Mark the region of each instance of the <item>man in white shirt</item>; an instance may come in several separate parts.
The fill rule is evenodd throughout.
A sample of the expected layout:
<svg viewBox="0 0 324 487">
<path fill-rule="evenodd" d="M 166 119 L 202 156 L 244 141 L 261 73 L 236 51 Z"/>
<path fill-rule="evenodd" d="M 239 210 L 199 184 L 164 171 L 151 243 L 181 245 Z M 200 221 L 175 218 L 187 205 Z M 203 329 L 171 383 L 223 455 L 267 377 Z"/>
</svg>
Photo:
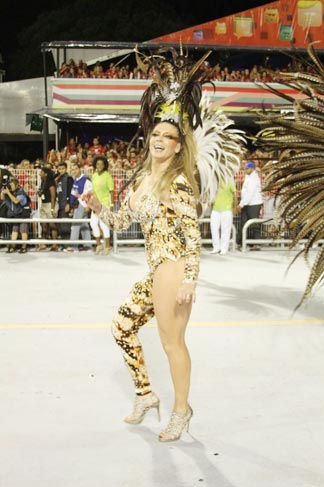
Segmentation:
<svg viewBox="0 0 324 487">
<path fill-rule="evenodd" d="M 237 235 L 237 241 L 238 245 L 242 245 L 242 230 L 246 222 L 251 219 L 260 218 L 261 211 L 263 202 L 261 184 L 261 180 L 258 173 L 257 173 L 255 164 L 253 161 L 249 161 L 244 165 L 245 172 L 245 176 L 241 192 L 241 196 L 238 208 L 241 217 L 240 222 L 240 228 Z M 260 238 L 261 230 L 260 225 L 251 225 L 248 237 L 257 239 Z M 258 247 L 252 245 L 251 249 L 258 249 Z"/>
</svg>

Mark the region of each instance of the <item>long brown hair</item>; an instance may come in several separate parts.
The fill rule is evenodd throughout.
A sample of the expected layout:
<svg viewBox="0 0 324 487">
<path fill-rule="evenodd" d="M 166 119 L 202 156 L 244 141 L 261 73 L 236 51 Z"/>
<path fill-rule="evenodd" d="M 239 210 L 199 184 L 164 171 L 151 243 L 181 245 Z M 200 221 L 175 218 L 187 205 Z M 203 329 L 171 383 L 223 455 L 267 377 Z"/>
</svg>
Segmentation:
<svg viewBox="0 0 324 487">
<path fill-rule="evenodd" d="M 181 146 L 179 153 L 175 154 L 172 162 L 164 172 L 162 176 L 153 189 L 154 193 L 159 197 L 163 192 L 168 191 L 173 181 L 180 175 L 184 175 L 188 182 L 191 186 L 197 199 L 199 198 L 199 189 L 197 181 L 196 155 L 197 149 L 193 133 L 189 126 L 186 127 L 185 135 L 180 136 L 180 131 L 178 126 L 174 125 L 177 128 L 180 140 Z M 135 189 L 138 187 L 141 181 L 146 174 L 151 172 L 152 166 L 152 157 L 149 151 L 150 138 L 153 130 L 161 122 L 159 121 L 148 135 L 145 145 L 143 164 L 137 178 L 136 177 Z"/>
</svg>

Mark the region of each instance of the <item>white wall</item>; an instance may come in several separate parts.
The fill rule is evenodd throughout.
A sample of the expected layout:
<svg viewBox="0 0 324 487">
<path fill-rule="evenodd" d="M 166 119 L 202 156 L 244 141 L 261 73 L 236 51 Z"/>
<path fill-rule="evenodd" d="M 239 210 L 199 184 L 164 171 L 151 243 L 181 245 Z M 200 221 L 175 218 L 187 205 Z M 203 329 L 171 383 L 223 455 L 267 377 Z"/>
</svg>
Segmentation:
<svg viewBox="0 0 324 487">
<path fill-rule="evenodd" d="M 30 134 L 35 133 L 30 130 L 30 125 L 26 125 L 26 114 L 44 108 L 45 104 L 45 88 L 44 77 L 17 81 L 0 83 L 0 134 Z M 47 86 L 48 96 L 48 106 L 52 105 L 50 77 Z M 50 120 L 49 127 L 49 133 L 55 133 L 55 126 Z"/>
</svg>

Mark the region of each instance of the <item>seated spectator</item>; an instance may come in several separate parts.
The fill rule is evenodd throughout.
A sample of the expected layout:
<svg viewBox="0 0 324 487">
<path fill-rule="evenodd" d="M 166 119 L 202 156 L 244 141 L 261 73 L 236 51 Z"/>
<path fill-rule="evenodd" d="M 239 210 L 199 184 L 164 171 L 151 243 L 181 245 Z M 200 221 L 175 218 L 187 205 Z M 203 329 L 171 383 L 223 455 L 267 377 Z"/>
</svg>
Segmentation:
<svg viewBox="0 0 324 487">
<path fill-rule="evenodd" d="M 76 162 L 80 164 L 82 166 L 91 164 L 88 162 L 86 162 L 87 158 L 87 151 L 80 145 L 80 147 L 78 148 L 76 156 L 77 156 L 77 160 Z M 93 157 L 91 151 L 90 153 L 91 157 Z"/>
<path fill-rule="evenodd" d="M 62 62 L 58 73 L 58 76 L 63 78 L 68 76 L 69 71 L 69 67 L 66 62 Z"/>
<path fill-rule="evenodd" d="M 105 77 L 105 76 L 102 65 L 100 61 L 97 61 L 94 66 L 92 70 L 90 68 L 90 77 L 95 78 L 101 78 Z"/>
<path fill-rule="evenodd" d="M 97 136 L 93 138 L 92 144 L 89 148 L 89 152 L 90 150 L 92 152 L 94 156 L 101 155 L 104 153 L 104 147 L 100 144 L 99 137 Z"/>
<path fill-rule="evenodd" d="M 259 81 L 260 79 L 260 75 L 258 71 L 257 65 L 254 65 L 251 70 L 250 73 L 250 81 Z"/>
<path fill-rule="evenodd" d="M 75 155 L 77 151 L 77 145 L 76 140 L 74 137 L 70 137 L 66 148 L 66 157 L 68 157 L 72 155 Z"/>
<path fill-rule="evenodd" d="M 81 59 L 80 59 L 77 64 L 77 68 L 76 77 L 79 78 L 88 78 L 90 75 L 90 71 L 86 63 Z"/>
<path fill-rule="evenodd" d="M 48 153 L 47 158 L 47 162 L 49 162 L 50 163 L 52 167 L 57 167 L 57 165 L 61 160 L 61 155 L 60 151 L 53 149 L 51 149 Z"/>
<path fill-rule="evenodd" d="M 115 163 L 118 158 L 118 154 L 116 150 L 110 149 L 106 154 L 106 155 L 110 169 L 113 170 L 115 169 Z"/>
<path fill-rule="evenodd" d="M 118 69 L 114 63 L 112 62 L 111 62 L 108 68 L 105 73 L 105 76 L 110 79 L 116 79 L 119 77 L 118 73 Z"/>
<path fill-rule="evenodd" d="M 18 172 L 17 177 L 19 185 L 19 186 L 23 188 L 26 193 L 28 190 L 29 174 L 31 167 L 31 163 L 29 159 L 22 159 L 22 160 L 18 166 L 19 171 Z"/>
<path fill-rule="evenodd" d="M 241 81 L 244 82 L 249 82 L 250 80 L 250 73 L 248 68 L 245 68 L 241 74 Z"/>
<path fill-rule="evenodd" d="M 90 76 L 90 71 L 86 63 L 83 63 L 83 65 L 78 67 L 76 75 L 77 78 L 89 78 Z"/>
<path fill-rule="evenodd" d="M 133 147 L 130 151 L 128 162 L 129 168 L 135 168 L 137 164 L 137 154 L 135 149 Z"/>
<path fill-rule="evenodd" d="M 92 151 L 88 150 L 86 154 L 86 158 L 84 159 L 83 160 L 83 166 L 86 167 L 91 167 L 93 163 L 94 155 Z M 79 160 L 78 162 L 80 162 Z"/>
<path fill-rule="evenodd" d="M 77 66 L 74 60 L 71 58 L 68 63 L 68 70 L 66 78 L 67 77 L 72 78 L 76 77 L 77 71 Z"/>
</svg>

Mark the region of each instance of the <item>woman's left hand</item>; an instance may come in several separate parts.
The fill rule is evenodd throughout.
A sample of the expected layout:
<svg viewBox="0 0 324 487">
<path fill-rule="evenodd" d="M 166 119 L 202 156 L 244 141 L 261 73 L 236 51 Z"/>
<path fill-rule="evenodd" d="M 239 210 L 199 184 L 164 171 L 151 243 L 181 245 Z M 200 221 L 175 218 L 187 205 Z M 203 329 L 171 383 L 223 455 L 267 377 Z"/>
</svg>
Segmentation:
<svg viewBox="0 0 324 487">
<path fill-rule="evenodd" d="M 196 299 L 195 291 L 196 287 L 196 283 L 183 283 L 178 290 L 178 292 L 176 298 L 176 302 L 180 305 L 185 304 L 194 303 Z"/>
</svg>

